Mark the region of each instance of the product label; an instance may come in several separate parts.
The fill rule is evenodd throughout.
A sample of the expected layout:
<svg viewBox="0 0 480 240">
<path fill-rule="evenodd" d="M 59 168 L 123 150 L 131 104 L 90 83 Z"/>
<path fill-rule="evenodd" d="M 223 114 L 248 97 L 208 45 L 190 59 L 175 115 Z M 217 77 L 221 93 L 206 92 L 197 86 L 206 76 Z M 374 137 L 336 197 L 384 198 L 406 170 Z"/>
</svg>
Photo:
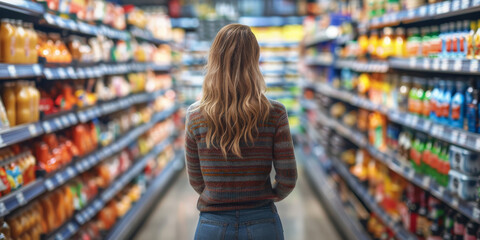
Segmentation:
<svg viewBox="0 0 480 240">
<path fill-rule="evenodd" d="M 456 104 L 452 104 L 451 111 L 451 118 L 452 120 L 456 120 L 460 119 L 461 109 L 460 105 Z"/>
<path fill-rule="evenodd" d="M 9 57 L 12 57 L 12 59 L 15 54 L 15 37 L 12 37 L 11 39 L 10 52 L 11 56 Z"/>
<path fill-rule="evenodd" d="M 25 39 L 25 44 L 24 48 L 26 57 L 29 57 L 30 53 L 30 39 L 28 38 Z"/>
<path fill-rule="evenodd" d="M 422 160 L 426 165 L 430 166 L 430 151 L 425 150 L 422 155 Z"/>
<path fill-rule="evenodd" d="M 410 148 L 410 157 L 413 162 L 417 165 L 419 166 L 421 162 L 421 154 L 419 152 L 412 148 L 411 150 Z"/>
<path fill-rule="evenodd" d="M 422 109 L 422 115 L 426 117 L 428 117 L 430 113 L 431 109 L 431 102 L 427 100 L 426 100 L 422 102 L 422 106 L 423 105 L 421 109 Z"/>
</svg>

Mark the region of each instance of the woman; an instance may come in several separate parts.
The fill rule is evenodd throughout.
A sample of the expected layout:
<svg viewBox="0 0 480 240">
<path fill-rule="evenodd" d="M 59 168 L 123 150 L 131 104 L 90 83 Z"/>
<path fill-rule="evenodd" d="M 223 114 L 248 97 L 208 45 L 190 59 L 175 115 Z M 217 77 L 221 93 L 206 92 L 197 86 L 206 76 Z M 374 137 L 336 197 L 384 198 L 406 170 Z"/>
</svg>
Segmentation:
<svg viewBox="0 0 480 240">
<path fill-rule="evenodd" d="M 197 240 L 236 239 L 283 239 L 282 225 L 273 202 L 282 200 L 294 189 L 297 175 L 294 151 L 288 123 L 287 112 L 282 104 L 267 99 L 264 94 L 266 86 L 259 68 L 259 45 L 249 27 L 238 24 L 231 24 L 222 28 L 218 33 L 210 49 L 205 80 L 203 84 L 203 98 L 187 109 L 186 130 L 186 155 L 187 167 L 190 183 L 196 192 L 200 194 L 197 206 L 201 213 L 195 236 Z M 273 162 L 276 174 L 273 186 L 269 178 Z"/>
</svg>

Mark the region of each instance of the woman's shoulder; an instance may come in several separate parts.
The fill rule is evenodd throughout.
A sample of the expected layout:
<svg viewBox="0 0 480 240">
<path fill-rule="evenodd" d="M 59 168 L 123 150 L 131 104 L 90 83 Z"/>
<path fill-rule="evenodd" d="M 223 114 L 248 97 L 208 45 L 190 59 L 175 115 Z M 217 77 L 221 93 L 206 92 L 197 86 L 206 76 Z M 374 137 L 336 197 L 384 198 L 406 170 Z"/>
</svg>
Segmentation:
<svg viewBox="0 0 480 240">
<path fill-rule="evenodd" d="M 186 111 L 186 119 L 189 120 L 193 120 L 198 118 L 201 117 L 199 105 L 199 101 L 197 101 L 189 106 Z"/>
<path fill-rule="evenodd" d="M 272 107 L 271 112 L 282 115 L 282 114 L 286 113 L 286 109 L 284 105 L 281 103 L 275 100 L 269 99 L 270 103 Z"/>
</svg>

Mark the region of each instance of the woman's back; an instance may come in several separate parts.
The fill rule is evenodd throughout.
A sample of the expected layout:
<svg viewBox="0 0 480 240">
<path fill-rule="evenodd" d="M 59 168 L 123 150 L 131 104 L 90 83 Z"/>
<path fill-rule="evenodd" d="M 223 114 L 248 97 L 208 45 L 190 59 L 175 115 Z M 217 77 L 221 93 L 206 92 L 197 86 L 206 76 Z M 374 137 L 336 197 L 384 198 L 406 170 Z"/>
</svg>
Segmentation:
<svg viewBox="0 0 480 240">
<path fill-rule="evenodd" d="M 188 170 L 191 184 L 200 195 L 197 208 L 201 211 L 219 211 L 247 209 L 264 206 L 274 201 L 283 199 L 294 188 L 296 179 L 296 171 L 294 153 L 291 139 L 286 110 L 282 104 L 275 101 L 270 101 L 272 106 L 268 120 L 263 124 L 258 124 L 258 135 L 254 142 L 247 144 L 243 142 L 240 144 L 242 156 L 241 158 L 229 152 L 226 159 L 220 149 L 207 147 L 205 137 L 208 128 L 205 123 L 205 119 L 194 103 L 187 112 L 187 132 L 186 151 Z M 279 184 L 272 188 L 270 177 L 272 162 L 276 170 L 276 180 Z"/>
<path fill-rule="evenodd" d="M 199 240 L 232 239 L 283 239 L 282 225 L 273 202 L 284 199 L 294 188 L 297 176 L 294 150 L 289 128 L 287 112 L 282 104 L 267 99 L 265 95 L 266 84 L 259 68 L 260 49 L 255 37 L 248 26 L 237 24 L 231 24 L 221 28 L 213 42 L 209 53 L 201 99 L 187 110 L 185 147 L 186 151 L 187 170 L 192 187 L 200 194 L 197 206 L 201 213 L 195 239 Z M 273 164 L 276 174 L 274 183 L 269 179 Z"/>
</svg>

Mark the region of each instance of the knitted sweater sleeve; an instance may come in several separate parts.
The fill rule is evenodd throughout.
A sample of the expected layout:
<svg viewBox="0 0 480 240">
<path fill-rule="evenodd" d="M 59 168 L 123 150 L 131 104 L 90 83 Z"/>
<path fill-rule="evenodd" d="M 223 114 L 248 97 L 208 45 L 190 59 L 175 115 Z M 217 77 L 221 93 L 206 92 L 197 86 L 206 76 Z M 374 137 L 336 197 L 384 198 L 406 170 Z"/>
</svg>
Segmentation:
<svg viewBox="0 0 480 240">
<path fill-rule="evenodd" d="M 276 196 L 275 201 L 279 201 L 285 198 L 294 189 L 297 178 L 297 170 L 293 143 L 290 132 L 287 113 L 285 109 L 283 109 L 282 114 L 278 120 L 274 137 L 273 148 L 273 164 L 276 172 L 273 190 Z"/>
<path fill-rule="evenodd" d="M 198 148 L 195 137 L 191 128 L 191 121 L 189 111 L 187 110 L 185 134 L 185 146 L 186 166 L 190 184 L 197 193 L 202 194 L 205 187 L 205 185 L 201 170 L 198 152 Z"/>
</svg>

